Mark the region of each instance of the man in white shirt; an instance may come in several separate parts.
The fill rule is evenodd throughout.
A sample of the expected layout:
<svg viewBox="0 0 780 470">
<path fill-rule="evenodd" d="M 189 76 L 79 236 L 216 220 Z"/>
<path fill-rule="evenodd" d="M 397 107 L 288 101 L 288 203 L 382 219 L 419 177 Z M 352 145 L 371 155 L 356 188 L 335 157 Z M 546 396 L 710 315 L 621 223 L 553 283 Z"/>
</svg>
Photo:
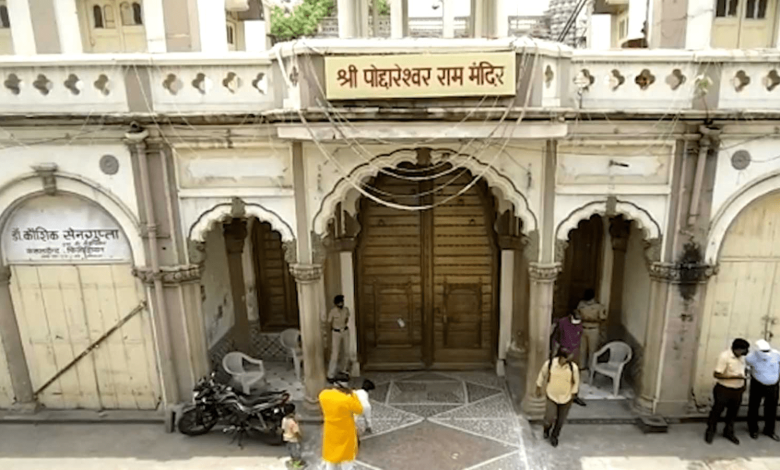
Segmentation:
<svg viewBox="0 0 780 470">
<path fill-rule="evenodd" d="M 762 400 L 764 403 L 764 427 L 763 434 L 776 441 L 780 441 L 780 437 L 775 432 L 776 415 L 778 403 L 780 372 L 780 352 L 773 350 L 770 344 L 763 339 L 756 342 L 757 350 L 747 355 L 746 362 L 750 369 L 751 376 L 749 396 L 748 417 L 748 427 L 751 438 L 757 439 L 759 427 L 758 422 L 759 410 Z"/>
<path fill-rule="evenodd" d="M 344 295 L 337 295 L 334 299 L 335 307 L 330 310 L 327 319 L 327 323 L 331 330 L 332 339 L 328 372 L 328 379 L 332 381 L 339 372 L 346 373 L 348 365 L 349 345 L 349 333 L 348 329 L 350 312 L 348 308 L 344 305 Z"/>
<path fill-rule="evenodd" d="M 371 406 L 369 396 L 369 392 L 375 389 L 375 385 L 372 381 L 365 379 L 362 384 L 362 388 L 354 391 L 361 404 L 364 412 L 360 415 L 363 421 L 365 432 L 370 433 L 372 432 L 371 419 Z M 356 426 L 358 421 L 358 415 L 355 416 Z"/>
</svg>

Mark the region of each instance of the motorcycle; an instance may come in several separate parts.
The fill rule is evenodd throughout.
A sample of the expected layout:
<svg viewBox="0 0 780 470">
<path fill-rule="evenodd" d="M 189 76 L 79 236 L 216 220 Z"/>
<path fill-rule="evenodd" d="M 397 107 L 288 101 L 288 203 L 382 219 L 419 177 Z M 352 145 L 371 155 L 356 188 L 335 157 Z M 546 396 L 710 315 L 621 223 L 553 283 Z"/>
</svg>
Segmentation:
<svg viewBox="0 0 780 470">
<path fill-rule="evenodd" d="M 286 391 L 269 391 L 254 395 L 246 395 L 239 393 L 229 386 L 218 382 L 215 378 L 217 374 L 213 373 L 208 377 L 201 378 L 193 389 L 193 403 L 182 410 L 178 425 L 179 432 L 189 436 L 205 435 L 221 422 L 227 425 L 222 431 L 233 436 L 233 441 L 237 440 L 240 447 L 244 437 L 258 435 L 271 445 L 282 445 L 281 422 L 287 412 L 294 410 L 294 404 L 288 403 L 290 396 Z"/>
</svg>

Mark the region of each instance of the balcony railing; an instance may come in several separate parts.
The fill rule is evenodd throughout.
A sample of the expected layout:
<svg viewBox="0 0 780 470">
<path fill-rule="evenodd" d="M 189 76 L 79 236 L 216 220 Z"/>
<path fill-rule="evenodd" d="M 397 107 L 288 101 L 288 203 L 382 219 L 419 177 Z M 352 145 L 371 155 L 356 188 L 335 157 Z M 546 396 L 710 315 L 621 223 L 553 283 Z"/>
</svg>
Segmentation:
<svg viewBox="0 0 780 470">
<path fill-rule="evenodd" d="M 670 115 L 679 112 L 779 112 L 780 103 L 780 51 L 705 51 L 701 52 L 656 50 L 589 51 L 572 50 L 558 44 L 527 39 L 493 41 L 477 39 L 415 41 L 411 40 L 361 40 L 315 39 L 305 41 L 308 47 L 279 44 L 279 49 L 257 54 L 239 52 L 218 56 L 198 54 L 146 54 L 8 57 L 0 61 L 0 116 L 55 115 L 63 116 L 108 115 L 116 116 L 145 114 L 172 115 L 246 114 L 297 108 L 321 108 L 323 101 L 315 84 L 325 83 L 323 68 L 307 56 L 352 54 L 363 55 L 394 53 L 437 53 L 505 51 L 514 46 L 518 54 L 539 53 L 539 66 L 531 82 L 533 91 L 530 106 L 537 108 L 574 111 L 578 109 L 608 112 L 645 112 L 649 114 Z M 403 107 L 440 108 L 468 106 L 461 98 L 422 99 L 403 99 Z M 366 106 L 384 106 L 383 100 L 364 100 Z M 279 67 L 278 57 L 283 57 L 286 66 Z M 520 73 L 517 79 L 529 81 Z"/>
<path fill-rule="evenodd" d="M 544 36 L 544 16 L 510 16 L 508 28 L 509 36 L 523 36 L 527 35 Z M 442 17 L 410 17 L 409 22 L 409 36 L 417 38 L 442 38 L 443 22 Z M 338 38 L 338 19 L 334 17 L 326 17 L 321 22 L 317 38 Z M 463 16 L 454 18 L 454 37 L 459 38 L 469 37 L 469 17 Z M 379 37 L 386 38 L 390 37 L 391 26 L 389 17 L 379 17 Z M 373 19 L 369 16 L 369 29 L 372 30 Z"/>
</svg>

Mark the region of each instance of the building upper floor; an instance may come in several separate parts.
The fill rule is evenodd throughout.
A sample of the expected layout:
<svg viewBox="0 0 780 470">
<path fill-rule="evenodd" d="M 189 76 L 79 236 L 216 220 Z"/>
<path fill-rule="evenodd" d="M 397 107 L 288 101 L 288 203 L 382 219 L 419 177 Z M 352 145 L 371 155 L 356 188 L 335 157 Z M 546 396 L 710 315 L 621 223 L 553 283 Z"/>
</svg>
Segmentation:
<svg viewBox="0 0 780 470">
<path fill-rule="evenodd" d="M 594 0 L 592 12 L 589 16 L 588 37 L 588 48 L 601 50 L 615 48 L 636 47 L 667 48 L 697 50 L 713 48 L 722 49 L 747 49 L 776 48 L 780 46 L 780 37 L 778 0 Z"/>
<path fill-rule="evenodd" d="M 264 51 L 270 46 L 265 20 L 270 14 L 271 7 L 265 5 L 259 0 L 0 0 L 0 54 L 30 55 L 41 54 L 204 52 L 217 53 L 232 51 Z"/>
<path fill-rule="evenodd" d="M 135 54 L 114 55 L 100 54 L 9 56 L 0 62 L 0 114 L 6 119 L 31 116 L 106 119 L 213 119 L 223 116 L 250 116 L 266 120 L 325 120 L 333 117 L 333 109 L 354 120 L 387 119 L 515 119 L 524 108 L 528 119 L 578 119 L 591 112 L 638 119 L 767 116 L 780 115 L 780 51 L 697 51 L 638 49 L 600 51 L 571 49 L 560 44 L 527 38 L 503 39 L 434 39 L 422 42 L 409 38 L 396 40 L 362 39 L 315 39 L 280 43 L 263 52 Z"/>
</svg>

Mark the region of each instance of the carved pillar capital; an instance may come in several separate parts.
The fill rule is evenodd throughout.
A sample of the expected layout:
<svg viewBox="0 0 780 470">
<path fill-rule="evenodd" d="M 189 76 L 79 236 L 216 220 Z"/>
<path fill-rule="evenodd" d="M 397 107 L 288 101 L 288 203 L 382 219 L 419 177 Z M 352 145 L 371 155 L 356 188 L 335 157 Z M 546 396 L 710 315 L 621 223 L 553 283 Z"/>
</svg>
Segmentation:
<svg viewBox="0 0 780 470">
<path fill-rule="evenodd" d="M 161 267 L 159 272 L 155 273 L 150 268 L 142 267 L 133 267 L 133 275 L 137 277 L 143 282 L 147 284 L 153 284 L 156 279 L 160 279 L 164 285 L 176 285 L 199 281 L 201 277 L 201 270 L 199 265 L 189 264 L 191 265 L 184 265 L 165 267 Z"/>
<path fill-rule="evenodd" d="M 528 268 L 531 281 L 542 283 L 547 282 L 551 283 L 555 281 L 562 269 L 561 263 L 546 264 L 536 263 L 530 263 Z"/>
<path fill-rule="evenodd" d="M 6 266 L 0 266 L 0 286 L 4 286 L 8 284 L 10 281 L 12 274 L 10 267 Z"/>
<path fill-rule="evenodd" d="M 669 263 L 653 262 L 649 267 L 650 277 L 655 280 L 675 284 L 693 284 L 706 282 L 712 276 L 717 274 L 718 270 L 718 265 Z"/>
<path fill-rule="evenodd" d="M 318 264 L 294 264 L 289 267 L 291 273 L 298 283 L 305 284 L 309 284 L 317 282 L 322 277 L 323 271 L 322 266 Z"/>
</svg>

